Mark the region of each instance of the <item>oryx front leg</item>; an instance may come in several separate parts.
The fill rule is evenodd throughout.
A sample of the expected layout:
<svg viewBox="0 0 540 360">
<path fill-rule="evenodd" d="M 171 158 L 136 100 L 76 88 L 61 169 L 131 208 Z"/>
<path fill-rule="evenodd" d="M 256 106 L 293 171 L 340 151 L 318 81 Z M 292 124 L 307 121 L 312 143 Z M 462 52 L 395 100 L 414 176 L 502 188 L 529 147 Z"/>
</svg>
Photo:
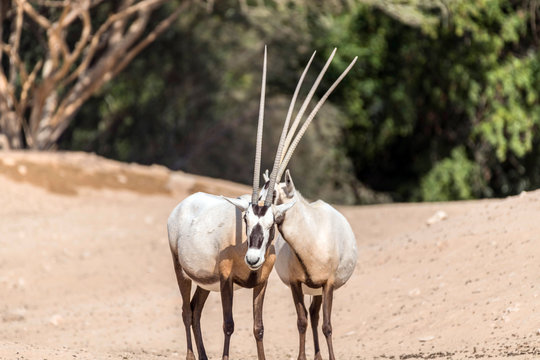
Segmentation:
<svg viewBox="0 0 540 360">
<path fill-rule="evenodd" d="M 224 340 L 224 344 L 222 360 L 229 360 L 229 354 L 230 338 L 234 331 L 234 324 L 232 312 L 233 300 L 233 282 L 231 278 L 221 279 L 221 297 L 223 313 L 223 322 Z"/>
<path fill-rule="evenodd" d="M 307 311 L 304 304 L 304 297 L 302 288 L 300 283 L 291 283 L 291 289 L 294 303 L 297 314 L 297 326 L 299 334 L 299 349 L 298 360 L 306 360 L 305 347 L 305 337 L 307 326 Z"/>
<path fill-rule="evenodd" d="M 335 360 L 332 341 L 332 335 L 331 314 L 333 298 L 333 291 L 334 289 L 333 284 L 326 283 L 323 287 L 323 323 L 322 330 L 327 342 L 330 360 Z"/>
<path fill-rule="evenodd" d="M 319 314 L 322 302 L 322 295 L 317 295 L 313 297 L 309 310 L 311 326 L 313 335 L 314 346 L 315 356 L 315 360 L 322 360 L 322 357 L 320 351 L 318 335 L 318 330 Z"/>
<path fill-rule="evenodd" d="M 264 331 L 263 320 L 263 303 L 266 289 L 267 285 L 267 281 L 254 288 L 253 293 L 253 316 L 254 324 L 253 331 L 256 342 L 257 348 L 258 360 L 264 360 L 265 358 L 263 342 Z"/>
</svg>

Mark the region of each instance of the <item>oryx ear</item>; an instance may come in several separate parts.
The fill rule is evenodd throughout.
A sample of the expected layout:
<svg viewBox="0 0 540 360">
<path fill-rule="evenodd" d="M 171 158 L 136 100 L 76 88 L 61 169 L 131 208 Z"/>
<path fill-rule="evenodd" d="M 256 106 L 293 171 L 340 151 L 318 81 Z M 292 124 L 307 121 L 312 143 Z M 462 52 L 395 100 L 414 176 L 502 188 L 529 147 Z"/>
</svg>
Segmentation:
<svg viewBox="0 0 540 360">
<path fill-rule="evenodd" d="M 284 204 L 276 205 L 273 206 L 274 217 L 275 221 L 278 225 L 282 223 L 284 219 L 285 214 L 296 202 L 296 198 L 292 201 Z"/>
<path fill-rule="evenodd" d="M 268 183 L 270 179 L 269 176 L 269 171 L 267 168 L 263 174 L 263 178 L 266 184 L 267 181 Z"/>
<path fill-rule="evenodd" d="M 244 212 L 249 206 L 249 201 L 246 199 L 234 198 L 230 198 L 222 196 L 221 197 L 226 200 L 232 204 L 241 211 Z"/>
<path fill-rule="evenodd" d="M 285 175 L 285 191 L 288 198 L 292 198 L 295 194 L 295 187 L 289 170 L 287 168 Z"/>
</svg>

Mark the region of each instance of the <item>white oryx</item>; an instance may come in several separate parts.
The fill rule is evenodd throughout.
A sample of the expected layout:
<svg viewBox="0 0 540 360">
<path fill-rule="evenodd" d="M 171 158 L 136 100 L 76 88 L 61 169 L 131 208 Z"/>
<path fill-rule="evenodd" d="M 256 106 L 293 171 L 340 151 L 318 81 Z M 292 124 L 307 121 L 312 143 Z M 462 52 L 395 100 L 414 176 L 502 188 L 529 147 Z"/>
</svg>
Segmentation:
<svg viewBox="0 0 540 360">
<path fill-rule="evenodd" d="M 252 195 L 244 195 L 235 199 L 218 197 L 210 194 L 200 193 L 193 194 L 184 200 L 172 211 L 167 223 L 170 247 L 182 299 L 182 316 L 185 328 L 187 341 L 187 360 L 194 359 L 190 328 L 193 328 L 199 359 L 207 359 L 203 343 L 200 325 L 201 312 L 210 291 L 220 291 L 223 311 L 223 328 L 225 337 L 222 359 L 228 359 L 230 338 L 234 330 L 234 323 L 232 315 L 233 290 L 240 287 L 253 288 L 254 335 L 256 340 L 258 359 L 264 359 L 262 310 L 267 281 L 275 260 L 274 248 L 271 244 L 274 234 L 274 224 L 279 223 L 284 217 L 285 212 L 294 207 L 294 200 L 277 206 L 272 203 L 272 193 L 265 192 L 265 197 L 259 195 L 259 186 L 266 72 L 266 46 L 265 49 L 256 149 Z M 270 188 L 274 187 L 286 134 L 294 103 L 302 82 L 315 53 L 314 53 L 304 71 L 295 91 L 280 140 L 269 182 Z M 303 107 L 302 115 L 335 53 L 335 49 L 307 97 Z M 323 96 L 310 115 L 311 120 L 330 93 L 350 69 L 350 66 Z M 198 284 L 190 303 L 191 282 Z M 242 240 L 244 230 L 247 235 L 247 241 Z M 241 220 L 242 216 L 243 211 L 244 226 Z M 287 155 L 289 160 L 292 153 Z M 297 136 L 295 143 L 299 141 Z"/>
<path fill-rule="evenodd" d="M 343 215 L 330 205 L 320 200 L 311 203 L 305 200 L 295 188 L 288 169 L 283 183 L 278 184 L 276 204 L 295 203 L 278 227 L 279 233 L 275 243 L 276 259 L 275 266 L 280 279 L 291 288 L 293 299 L 297 314 L 297 324 L 300 338 L 298 359 L 305 359 L 305 336 L 307 325 L 307 311 L 304 304 L 304 294 L 313 296 L 309 311 L 314 343 L 315 359 L 322 359 L 319 346 L 317 329 L 321 304 L 323 305 L 323 321 L 322 330 L 327 342 L 330 360 L 335 359 L 333 351 L 331 316 L 333 292 L 346 283 L 354 271 L 357 260 L 357 249 L 355 236 L 348 222 Z"/>
<path fill-rule="evenodd" d="M 305 336 L 307 325 L 307 311 L 304 304 L 304 294 L 314 296 L 309 310 L 314 341 L 315 359 L 322 359 L 320 352 L 317 329 L 321 304 L 323 308 L 323 323 L 322 330 L 327 342 L 330 360 L 335 360 L 332 341 L 331 311 L 334 291 L 346 283 L 354 271 L 357 260 L 357 248 L 355 236 L 346 218 L 333 207 L 321 200 L 310 203 L 296 190 L 288 169 L 285 175 L 285 181 L 274 186 L 274 203 L 280 205 L 291 203 L 295 204 L 278 223 L 279 233 L 275 243 L 276 258 L 275 267 L 281 280 L 291 288 L 293 299 L 297 314 L 297 325 L 300 339 L 298 360 L 305 360 Z M 280 179 L 300 139 L 313 118 L 310 114 L 290 146 L 288 147 L 300 120 L 297 116 L 288 133 L 282 160 L 276 178 Z M 266 183 L 262 192 L 264 196 L 268 196 L 272 181 L 265 178 Z M 343 75 L 344 76 L 357 59 L 355 58 Z"/>
</svg>

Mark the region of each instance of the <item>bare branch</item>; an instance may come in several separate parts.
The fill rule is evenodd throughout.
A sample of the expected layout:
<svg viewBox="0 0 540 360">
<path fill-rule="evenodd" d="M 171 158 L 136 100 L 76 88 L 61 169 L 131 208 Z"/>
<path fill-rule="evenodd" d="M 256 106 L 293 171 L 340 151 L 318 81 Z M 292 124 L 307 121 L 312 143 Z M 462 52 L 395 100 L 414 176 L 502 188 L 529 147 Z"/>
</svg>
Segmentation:
<svg viewBox="0 0 540 360">
<path fill-rule="evenodd" d="M 6 101 L 9 108 L 13 109 L 17 103 L 15 92 L 13 87 L 8 81 L 3 71 L 0 71 L 0 94 L 3 94 L 5 97 L 4 101 Z"/>
<path fill-rule="evenodd" d="M 5 1 L 0 0 L 0 24 L 4 24 L 4 20 L 6 17 L 6 16 L 8 9 L 6 8 L 7 3 L 3 2 Z M 0 46 L 4 44 L 3 41 L 3 26 L 0 26 Z M 0 51 L 0 63 L 1 63 L 3 55 L 3 53 L 4 52 Z M 0 71 L 2 71 L 1 68 Z"/>
<path fill-rule="evenodd" d="M 37 4 L 38 5 L 50 7 L 63 7 L 68 5 L 70 1 L 68 0 L 64 1 L 44 0 L 34 0 L 33 2 Z"/>
<path fill-rule="evenodd" d="M 67 15 L 71 8 L 69 3 L 63 10 L 59 20 L 53 23 L 47 32 L 48 38 L 48 44 L 52 66 L 50 67 L 45 75 L 47 76 L 51 74 L 56 73 L 60 63 L 60 57 L 59 53 L 61 52 L 64 59 L 69 55 L 69 50 L 64 38 L 64 26 L 63 21 Z"/>
<path fill-rule="evenodd" d="M 42 16 L 25 0 L 16 0 L 17 4 L 22 7 L 27 14 L 39 25 L 46 30 L 48 30 L 51 26 L 51 22 L 50 24 L 49 20 Z"/>
<path fill-rule="evenodd" d="M 5 104 L 6 108 L 11 108 L 10 103 L 10 101 L 12 105 L 14 101 L 14 93 L 11 91 L 9 82 L 7 80 L 6 76 L 1 68 L 0 69 L 0 94 L 2 94 L 2 96 L 0 96 L 0 101 L 1 101 Z"/>
<path fill-rule="evenodd" d="M 165 1 L 163 0 L 150 0 L 143 3 L 139 3 L 109 17 L 106 22 L 102 24 L 98 30 L 93 36 L 89 46 L 86 52 L 85 57 L 81 63 L 73 73 L 62 82 L 64 86 L 74 80 L 86 71 L 94 55 L 98 48 L 101 39 L 105 32 L 117 21 L 124 19 L 145 8 L 146 7 L 156 6 Z"/>
<path fill-rule="evenodd" d="M 51 121 L 51 125 L 55 128 L 52 137 L 54 139 L 58 138 L 68 125 L 70 120 L 74 114 L 91 95 L 107 82 L 115 76 L 129 64 L 138 53 L 151 43 L 175 21 L 183 10 L 187 7 L 188 3 L 186 2 L 181 5 L 165 19 L 160 22 L 147 36 L 134 47 L 126 52 L 127 49 L 142 32 L 148 19 L 141 17 L 131 25 L 127 35 L 124 38 L 121 44 L 101 60 L 99 65 L 96 65 L 93 72 L 83 77 L 64 99 L 59 106 L 55 116 Z M 116 61 L 121 58 L 120 62 Z"/>
<path fill-rule="evenodd" d="M 0 44 L 0 52 L 5 52 L 8 56 L 10 60 L 10 63 L 16 65 L 20 74 L 22 81 L 26 81 L 25 80 L 28 75 L 26 71 L 26 69 L 23 63 L 20 58 L 18 53 L 14 51 L 12 46 L 8 44 Z M 10 70 L 11 74 L 15 74 L 15 71 L 11 71 Z M 11 82 L 9 83 L 13 85 L 13 81 L 9 81 Z"/>
<path fill-rule="evenodd" d="M 187 3 L 185 3 L 178 8 L 170 15 L 156 26 L 156 28 L 150 33 L 140 42 L 124 56 L 122 60 L 116 67 L 114 71 L 114 76 L 124 69 L 133 59 L 136 55 L 152 42 L 159 36 L 177 19 L 180 14 L 185 8 Z"/>
<path fill-rule="evenodd" d="M 56 129 L 61 121 L 69 121 L 77 109 L 96 91 L 105 83 L 109 81 L 114 76 L 113 71 L 115 64 L 120 58 L 124 56 L 128 48 L 140 35 L 143 32 L 148 20 L 148 14 L 145 13 L 134 22 L 120 43 L 117 43 L 115 47 L 108 52 L 93 68 L 91 72 L 79 80 L 72 90 L 68 94 L 61 103 L 58 108 L 55 116 L 51 121 L 51 125 Z"/>
<path fill-rule="evenodd" d="M 33 140 L 29 126 L 28 122 L 24 116 L 24 112 L 26 109 L 28 102 L 28 95 L 29 91 L 33 88 L 37 74 L 43 63 L 41 59 L 35 66 L 27 80 L 23 83 L 22 89 L 19 110 L 19 115 L 21 124 L 23 127 L 26 139 L 29 146 L 32 147 L 33 145 Z"/>
<path fill-rule="evenodd" d="M 18 67 L 22 77 L 23 76 L 26 77 L 26 71 L 18 55 L 19 48 L 21 35 L 22 31 L 23 17 L 23 10 L 19 7 L 17 10 L 15 25 L 15 30 L 10 38 L 11 51 L 10 52 L 10 62 L 14 63 Z M 13 86 L 16 80 L 16 73 L 13 68 L 10 71 L 10 84 Z"/>
<path fill-rule="evenodd" d="M 21 106 L 25 107 L 27 102 L 28 97 L 28 93 L 31 87 L 34 85 L 36 77 L 38 72 L 42 66 L 43 62 L 41 59 L 34 67 L 30 75 L 27 80 L 23 83 L 21 94 Z"/>
<path fill-rule="evenodd" d="M 87 10 L 80 13 L 79 14 L 83 23 L 83 28 L 80 39 L 77 43 L 73 52 L 68 54 L 64 59 L 62 67 L 55 73 L 52 80 L 56 83 L 60 81 L 67 76 L 70 69 L 79 57 L 86 46 L 88 42 L 91 35 L 91 24 L 90 15 Z"/>
</svg>

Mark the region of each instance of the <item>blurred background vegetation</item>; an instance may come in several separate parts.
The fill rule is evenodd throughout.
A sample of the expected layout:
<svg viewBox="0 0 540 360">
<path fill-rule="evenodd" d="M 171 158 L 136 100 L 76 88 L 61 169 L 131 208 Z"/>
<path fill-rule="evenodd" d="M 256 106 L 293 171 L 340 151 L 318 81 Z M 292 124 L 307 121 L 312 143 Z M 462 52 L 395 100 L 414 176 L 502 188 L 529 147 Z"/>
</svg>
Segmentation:
<svg viewBox="0 0 540 360">
<path fill-rule="evenodd" d="M 504 0 L 270 1 L 226 0 L 213 3 L 193 2 L 165 32 L 83 105 L 59 140 L 58 149 L 92 151 L 110 158 L 147 164 L 158 163 L 174 169 L 247 183 L 251 182 L 263 46 L 269 45 L 269 65 L 263 165 L 270 167 L 282 122 L 299 76 L 313 49 L 319 52 L 307 83 L 312 81 L 334 47 L 339 50 L 319 92 L 319 97 L 355 56 L 360 56 L 357 64 L 329 99 L 301 143 L 289 166 L 296 184 L 306 196 L 344 204 L 392 201 L 433 201 L 505 196 L 540 187 L 540 69 L 538 5 L 537 0 L 513 1 Z M 151 16 L 156 23 L 181 2 L 172 1 Z"/>
</svg>

